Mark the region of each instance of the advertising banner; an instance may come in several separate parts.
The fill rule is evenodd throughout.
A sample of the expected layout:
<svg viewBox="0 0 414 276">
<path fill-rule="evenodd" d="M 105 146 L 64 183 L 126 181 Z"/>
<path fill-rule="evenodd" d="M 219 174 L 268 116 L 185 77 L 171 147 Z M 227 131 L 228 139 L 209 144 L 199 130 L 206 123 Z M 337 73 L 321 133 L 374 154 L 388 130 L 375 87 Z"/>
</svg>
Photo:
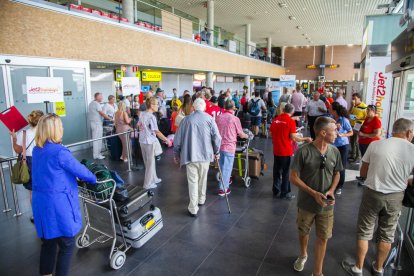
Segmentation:
<svg viewBox="0 0 414 276">
<path fill-rule="evenodd" d="M 369 104 L 376 105 L 377 109 L 377 117 L 381 120 L 382 124 L 382 137 L 385 138 L 389 136 L 387 132 L 389 124 L 389 119 L 391 104 L 392 82 L 392 77 L 391 73 L 385 73 L 385 67 L 391 63 L 391 57 L 371 57 L 370 64 L 368 81 L 367 86 L 367 92 L 366 103 Z"/>
<path fill-rule="evenodd" d="M 266 89 L 271 93 L 275 104 L 278 104 L 281 95 L 281 91 L 282 87 L 280 86 L 280 82 L 276 81 L 267 81 L 266 84 Z"/>
<path fill-rule="evenodd" d="M 281 75 L 280 78 L 280 87 L 296 88 L 296 75 Z"/>
<path fill-rule="evenodd" d="M 122 84 L 122 91 L 123 95 L 139 94 L 140 92 L 140 83 L 138 78 L 134 77 L 123 77 L 121 82 Z"/>
<path fill-rule="evenodd" d="M 29 104 L 33 103 L 56 102 L 64 102 L 63 87 L 63 79 L 54 77 L 32 77 L 28 76 L 26 79 L 27 86 L 26 87 L 27 97 L 27 101 Z"/>
</svg>

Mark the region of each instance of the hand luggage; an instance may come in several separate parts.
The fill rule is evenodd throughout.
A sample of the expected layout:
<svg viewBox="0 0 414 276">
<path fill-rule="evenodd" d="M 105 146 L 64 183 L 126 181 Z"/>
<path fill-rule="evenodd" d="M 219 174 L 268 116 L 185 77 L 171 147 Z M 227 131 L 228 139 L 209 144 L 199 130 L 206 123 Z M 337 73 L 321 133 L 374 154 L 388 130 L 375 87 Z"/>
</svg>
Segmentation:
<svg viewBox="0 0 414 276">
<path fill-rule="evenodd" d="M 262 174 L 263 176 L 264 164 L 264 159 L 263 155 L 260 151 L 256 152 L 255 153 L 254 149 L 249 149 L 249 176 L 253 178 L 259 178 Z M 240 171 L 244 171 L 245 167 L 244 168 L 245 164 L 246 153 L 245 152 L 237 153 L 236 151 L 235 158 L 235 159 L 233 167 L 239 170 Z"/>
<path fill-rule="evenodd" d="M 159 209 L 154 207 L 153 210 L 148 211 L 131 224 L 129 228 L 122 225 L 122 231 L 124 234 L 126 241 L 134 248 L 139 248 L 143 246 L 147 242 L 158 232 L 162 229 L 163 225 L 162 215 Z M 118 236 L 122 236 L 121 235 L 119 227 L 116 227 Z"/>
<path fill-rule="evenodd" d="M 116 204 L 121 221 L 126 221 L 133 214 L 152 202 L 152 199 L 154 195 L 153 191 L 143 189 L 139 187 L 130 185 L 131 186 L 127 187 L 129 198 L 120 204 Z"/>
<path fill-rule="evenodd" d="M 121 141 L 118 136 L 114 136 L 107 139 L 107 145 L 110 153 L 110 157 L 112 160 L 119 161 L 122 154 L 122 145 Z"/>
</svg>

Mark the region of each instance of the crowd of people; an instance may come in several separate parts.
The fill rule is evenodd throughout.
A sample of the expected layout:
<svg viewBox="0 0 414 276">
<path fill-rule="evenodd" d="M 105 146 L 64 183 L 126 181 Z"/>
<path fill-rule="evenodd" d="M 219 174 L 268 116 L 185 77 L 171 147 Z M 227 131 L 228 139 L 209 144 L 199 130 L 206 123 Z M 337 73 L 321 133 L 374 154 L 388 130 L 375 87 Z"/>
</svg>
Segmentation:
<svg viewBox="0 0 414 276">
<path fill-rule="evenodd" d="M 217 194 L 222 197 L 230 194 L 230 181 L 238 138 L 245 139 L 250 138 L 243 127 L 249 126 L 256 137 L 262 125 L 268 127 L 273 146 L 273 177 L 272 190 L 275 197 L 290 200 L 297 198 L 291 191 L 291 183 L 298 188 L 297 210 L 297 227 L 300 247 L 298 257 L 292 267 L 297 271 L 302 271 L 308 258 L 307 251 L 310 231 L 314 223 L 316 228 L 316 238 L 313 275 L 322 275 L 324 258 L 328 241 L 333 235 L 335 197 L 343 193 L 347 161 L 361 162 L 359 182 L 364 188 L 357 224 L 357 262 L 343 261 L 342 266 L 351 275 L 361 275 L 369 240 L 373 238 L 374 228 L 378 227 L 378 253 L 372 268 L 376 275 L 381 275 L 385 259 L 390 249 L 402 204 L 402 197 L 414 167 L 413 151 L 414 121 L 402 118 L 393 123 L 392 138 L 380 139 L 382 132 L 381 120 L 376 116 L 376 106 L 363 103 L 359 93 L 352 94 L 352 103 L 345 102 L 343 89 L 325 93 L 315 92 L 309 97 L 301 91 L 287 89 L 276 102 L 270 91 L 256 92 L 251 99 L 246 86 L 240 98 L 238 91 L 234 93 L 229 89 L 216 94 L 212 88 L 205 87 L 191 95 L 187 89 L 180 97 L 174 89 L 172 99 L 168 101 L 162 88 L 139 95 L 121 97 L 116 104 L 116 96 L 109 96 L 106 104 L 102 104 L 102 94 L 97 92 L 89 105 L 88 116 L 92 138 L 97 139 L 93 144 L 93 158 L 97 160 L 105 159 L 102 153 L 103 126 L 113 126 L 117 134 L 136 128 L 139 134 L 139 143 L 145 167 L 143 189 L 156 189 L 161 180 L 156 173 L 156 157 L 162 148 L 161 143 L 173 148 L 175 163 L 186 168 L 189 196 L 188 214 L 192 217 L 196 217 L 200 207 L 206 202 L 207 177 L 211 162 L 216 162 L 223 174 L 217 186 Z M 18 153 L 25 151 L 27 163 L 31 173 L 31 181 L 24 186 L 33 193 L 33 219 L 38 235 L 42 240 L 40 271 L 42 275 L 52 274 L 67 275 L 75 242 L 75 236 L 82 227 L 81 213 L 77 196 L 77 179 L 96 184 L 96 177 L 75 159 L 68 149 L 62 145 L 63 129 L 61 118 L 54 114 L 45 114 L 36 110 L 29 115 L 30 128 L 19 133 L 11 132 L 14 150 Z M 123 149 L 120 159 L 129 163 L 125 135 L 120 135 Z M 310 138 L 297 133 L 297 127 L 302 127 L 309 126 Z M 175 133 L 173 141 L 167 136 Z"/>
</svg>

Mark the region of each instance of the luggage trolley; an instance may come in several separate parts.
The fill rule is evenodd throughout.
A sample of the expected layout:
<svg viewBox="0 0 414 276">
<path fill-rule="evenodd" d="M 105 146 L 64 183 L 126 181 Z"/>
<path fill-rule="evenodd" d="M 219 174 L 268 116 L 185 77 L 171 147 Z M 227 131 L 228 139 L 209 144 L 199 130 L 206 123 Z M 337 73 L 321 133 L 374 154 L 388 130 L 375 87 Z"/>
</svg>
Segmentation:
<svg viewBox="0 0 414 276">
<path fill-rule="evenodd" d="M 254 137 L 253 133 L 249 130 L 247 129 L 242 130 L 249 136 L 247 139 L 238 139 L 237 143 L 235 161 L 240 162 L 244 162 L 244 171 L 243 169 L 241 170 L 237 168 L 233 168 L 233 170 L 239 172 L 239 176 L 241 176 L 246 188 L 250 187 L 251 183 L 251 178 L 249 175 L 249 155 L 248 151 L 250 143 L 254 138 Z M 217 172 L 216 177 L 217 181 L 221 182 L 221 176 L 220 172 Z M 241 156 L 242 153 L 245 153 L 245 156 Z M 239 167 L 243 168 L 243 165 Z"/>
<path fill-rule="evenodd" d="M 99 243 L 102 244 L 112 239 L 113 239 L 112 244 L 111 251 L 109 256 L 111 268 L 118 269 L 122 267 L 126 259 L 126 253 L 131 247 L 126 241 L 123 231 L 120 228 L 121 239 L 121 243 L 118 247 L 117 244 L 118 240 L 115 222 L 121 228 L 120 221 L 115 202 L 113 198 L 116 187 L 116 182 L 112 179 L 101 181 L 96 184 L 102 184 L 112 182 L 112 186 L 102 191 L 98 192 L 93 191 L 84 186 L 79 185 L 79 196 L 82 200 L 85 214 L 86 225 L 81 234 L 76 237 L 76 246 L 79 248 L 83 248 L 88 247 L 95 243 Z M 94 232 L 98 233 L 98 237 L 92 240 L 90 240 L 89 232 Z"/>
</svg>

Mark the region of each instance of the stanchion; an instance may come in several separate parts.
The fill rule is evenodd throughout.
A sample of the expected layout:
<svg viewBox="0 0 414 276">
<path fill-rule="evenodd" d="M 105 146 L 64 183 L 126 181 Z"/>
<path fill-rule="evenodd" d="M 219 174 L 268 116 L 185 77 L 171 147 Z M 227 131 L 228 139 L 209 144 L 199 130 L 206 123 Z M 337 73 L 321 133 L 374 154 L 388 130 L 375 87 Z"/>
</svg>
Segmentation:
<svg viewBox="0 0 414 276">
<path fill-rule="evenodd" d="M 128 133 L 124 134 L 126 135 L 126 142 L 128 158 L 128 172 L 129 172 L 133 171 L 131 169 L 131 164 L 132 160 L 131 156 L 131 152 L 130 147 L 131 149 L 130 142 L 130 134 Z"/>
<path fill-rule="evenodd" d="M 18 198 L 16 188 L 14 184 L 11 184 L 13 197 L 14 204 L 15 208 L 15 212 L 14 216 L 16 217 L 22 215 L 22 213 L 20 211 L 18 200 Z M 9 168 L 10 178 L 12 178 L 12 174 L 11 170 L 12 166 L 12 161 L 9 161 Z"/>
<path fill-rule="evenodd" d="M 404 234 L 401 228 L 399 222 L 397 225 L 397 231 L 399 234 L 399 240 L 397 245 L 396 248 L 397 251 L 395 255 L 394 260 L 391 264 L 391 267 L 393 270 L 400 271 L 402 270 L 401 262 L 402 246 L 403 246 Z"/>
<path fill-rule="evenodd" d="M 5 213 L 11 211 L 11 207 L 10 209 L 9 206 L 7 194 L 6 186 L 3 169 L 3 163 L 0 163 L 1 168 L 0 169 L 0 178 L 2 189 L 3 195 L 4 207 L 3 212 Z"/>
</svg>

